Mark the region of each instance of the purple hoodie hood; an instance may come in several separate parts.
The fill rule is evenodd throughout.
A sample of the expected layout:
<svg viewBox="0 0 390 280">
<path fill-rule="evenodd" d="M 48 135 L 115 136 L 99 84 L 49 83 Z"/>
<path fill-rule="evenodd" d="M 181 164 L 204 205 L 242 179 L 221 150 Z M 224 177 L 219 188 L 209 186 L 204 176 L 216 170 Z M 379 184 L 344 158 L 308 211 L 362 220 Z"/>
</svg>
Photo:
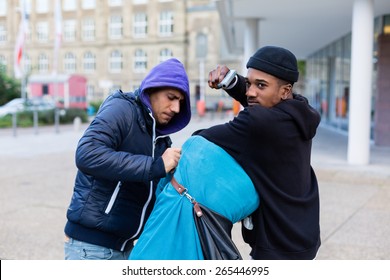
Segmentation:
<svg viewBox="0 0 390 280">
<path fill-rule="evenodd" d="M 181 104 L 179 113 L 175 115 L 167 125 L 159 127 L 156 130 L 163 135 L 176 132 L 184 128 L 189 122 L 191 118 L 190 93 L 189 88 L 189 81 L 183 64 L 175 58 L 171 58 L 159 64 L 153 68 L 143 80 L 140 86 L 140 92 L 139 97 L 142 103 L 143 103 L 151 110 L 149 95 L 147 94 L 148 90 L 152 88 L 171 87 L 180 90 L 184 95 L 185 101 Z"/>
</svg>

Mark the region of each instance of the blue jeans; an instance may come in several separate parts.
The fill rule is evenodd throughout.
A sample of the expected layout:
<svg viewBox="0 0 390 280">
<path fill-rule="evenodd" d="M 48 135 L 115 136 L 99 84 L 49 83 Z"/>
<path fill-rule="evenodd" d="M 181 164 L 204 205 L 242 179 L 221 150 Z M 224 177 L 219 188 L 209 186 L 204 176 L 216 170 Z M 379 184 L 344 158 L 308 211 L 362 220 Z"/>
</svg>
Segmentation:
<svg viewBox="0 0 390 280">
<path fill-rule="evenodd" d="M 115 250 L 97 245 L 92 244 L 85 242 L 73 239 L 66 236 L 64 246 L 65 260 L 128 260 L 131 250 L 120 252 L 122 251 Z"/>
</svg>

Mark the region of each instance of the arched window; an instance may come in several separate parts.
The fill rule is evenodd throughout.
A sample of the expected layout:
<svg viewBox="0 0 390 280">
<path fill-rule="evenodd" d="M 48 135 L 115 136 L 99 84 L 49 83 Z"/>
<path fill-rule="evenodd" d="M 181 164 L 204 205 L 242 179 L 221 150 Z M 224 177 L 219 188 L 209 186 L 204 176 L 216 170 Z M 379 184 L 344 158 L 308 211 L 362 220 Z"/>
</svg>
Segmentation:
<svg viewBox="0 0 390 280">
<path fill-rule="evenodd" d="M 162 62 L 168 59 L 173 57 L 173 54 L 172 50 L 168 49 L 169 48 L 165 48 L 161 50 L 159 56 L 159 62 Z"/>
<path fill-rule="evenodd" d="M 147 68 L 147 56 L 146 52 L 140 49 L 139 49 L 135 51 L 134 64 L 134 71 L 137 72 L 146 72 Z"/>
<path fill-rule="evenodd" d="M 76 56 L 72 53 L 69 52 L 65 54 L 64 61 L 64 68 L 65 72 L 72 73 L 74 73 L 76 70 L 77 69 L 76 64 Z"/>
<path fill-rule="evenodd" d="M 49 68 L 49 64 L 48 57 L 44 54 L 43 53 L 38 56 L 38 71 L 41 73 L 47 73 Z"/>
<path fill-rule="evenodd" d="M 92 52 L 88 51 L 84 53 L 83 60 L 83 68 L 85 72 L 94 72 L 96 69 L 96 57 Z"/>
<path fill-rule="evenodd" d="M 122 71 L 123 67 L 123 56 L 121 52 L 117 50 L 115 50 L 111 52 L 109 60 L 109 71 L 112 73 L 118 73 Z"/>
</svg>

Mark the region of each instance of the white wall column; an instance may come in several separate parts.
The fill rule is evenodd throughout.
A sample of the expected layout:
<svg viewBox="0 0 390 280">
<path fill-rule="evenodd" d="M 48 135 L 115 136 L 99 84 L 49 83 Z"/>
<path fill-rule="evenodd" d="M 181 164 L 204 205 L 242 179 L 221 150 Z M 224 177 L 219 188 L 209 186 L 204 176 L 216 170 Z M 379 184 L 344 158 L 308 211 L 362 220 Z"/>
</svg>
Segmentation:
<svg viewBox="0 0 390 280">
<path fill-rule="evenodd" d="M 246 20 L 245 18 L 244 37 L 244 54 L 243 54 L 241 74 L 245 76 L 247 72 L 246 65 L 249 59 L 259 47 L 258 42 L 259 42 L 258 37 L 259 27 L 258 29 L 259 20 L 255 18 L 247 18 Z"/>
<path fill-rule="evenodd" d="M 373 0 L 355 0 L 353 6 L 352 29 L 351 60 L 350 94 L 349 125 L 348 152 L 348 162 L 351 164 L 364 165 L 369 163 L 370 155 L 370 137 L 371 115 L 372 79 L 373 61 L 373 24 L 374 20 L 373 5 Z"/>
</svg>

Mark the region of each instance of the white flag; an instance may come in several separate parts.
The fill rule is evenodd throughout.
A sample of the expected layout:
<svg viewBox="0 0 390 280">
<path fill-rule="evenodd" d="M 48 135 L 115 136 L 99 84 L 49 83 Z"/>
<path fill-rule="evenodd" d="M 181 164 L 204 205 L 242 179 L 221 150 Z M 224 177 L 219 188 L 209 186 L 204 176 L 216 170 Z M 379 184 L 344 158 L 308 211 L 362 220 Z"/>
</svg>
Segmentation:
<svg viewBox="0 0 390 280">
<path fill-rule="evenodd" d="M 23 75 L 23 52 L 28 25 L 28 16 L 26 4 L 25 0 L 20 0 L 20 4 L 21 20 L 19 27 L 18 35 L 17 35 L 14 53 L 14 69 L 15 77 L 20 79 Z"/>
</svg>

